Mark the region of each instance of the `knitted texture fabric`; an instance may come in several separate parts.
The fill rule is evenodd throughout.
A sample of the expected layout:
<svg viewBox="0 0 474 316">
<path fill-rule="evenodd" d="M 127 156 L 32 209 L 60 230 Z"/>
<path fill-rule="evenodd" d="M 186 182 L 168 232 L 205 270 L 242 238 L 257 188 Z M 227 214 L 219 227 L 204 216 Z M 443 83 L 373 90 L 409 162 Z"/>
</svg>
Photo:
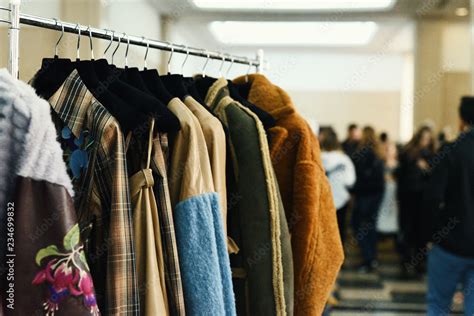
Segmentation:
<svg viewBox="0 0 474 316">
<path fill-rule="evenodd" d="M 226 241 L 221 221 L 218 193 L 207 193 L 192 197 L 180 202 L 176 206 L 174 215 L 178 249 L 180 256 L 180 263 L 187 315 L 222 315 L 231 316 L 236 314 L 229 259 L 226 246 Z"/>
</svg>

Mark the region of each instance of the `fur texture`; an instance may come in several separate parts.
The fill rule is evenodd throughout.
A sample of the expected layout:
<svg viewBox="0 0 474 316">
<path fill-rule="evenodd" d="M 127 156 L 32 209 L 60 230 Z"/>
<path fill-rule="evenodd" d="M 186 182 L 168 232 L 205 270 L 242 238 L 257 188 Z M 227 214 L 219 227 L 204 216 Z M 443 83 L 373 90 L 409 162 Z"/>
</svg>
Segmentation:
<svg viewBox="0 0 474 316">
<path fill-rule="evenodd" d="M 16 88 L 16 85 L 12 84 L 13 79 L 5 69 L 0 69 L 0 161 L 2 162 L 0 165 L 0 205 L 5 205 L 7 197 L 10 195 L 15 182 L 15 176 L 18 172 L 20 166 L 18 157 L 24 152 L 26 144 L 26 135 L 29 128 L 31 117 L 30 109 L 21 98 Z M 1 212 L 2 218 L 4 214 Z"/>
<path fill-rule="evenodd" d="M 12 93 L 2 96 L 12 98 L 13 102 L 18 102 L 21 107 L 30 111 L 30 122 L 25 141 L 25 150 L 19 158 L 19 168 L 17 174 L 23 177 L 41 181 L 42 180 L 65 187 L 71 196 L 74 194 L 71 181 L 67 173 L 65 164 L 62 158 L 62 150 L 59 143 L 56 140 L 57 136 L 55 127 L 52 121 L 50 113 L 50 106 L 48 102 L 38 97 L 32 87 L 21 81 L 15 79 L 4 69 L 0 71 L 0 81 L 2 88 Z"/>
<path fill-rule="evenodd" d="M 232 284 L 230 266 L 220 214 L 218 193 L 207 193 L 192 197 L 180 202 L 176 206 L 174 214 L 177 243 L 180 256 L 180 264 L 187 315 L 222 315 L 231 316 L 236 315 L 234 294 Z"/>
<path fill-rule="evenodd" d="M 338 229 L 335 209 L 329 184 L 321 162 L 319 144 L 305 120 L 297 114 L 290 98 L 284 91 L 270 82 L 263 75 L 250 75 L 249 80 L 251 85 L 248 100 L 269 113 L 277 120 L 277 127 L 270 130 L 272 136 L 270 147 L 272 160 L 279 184 L 292 238 L 295 278 L 295 315 L 321 315 L 344 258 L 343 251 Z M 236 84 L 246 84 L 245 76 L 235 79 Z"/>
</svg>

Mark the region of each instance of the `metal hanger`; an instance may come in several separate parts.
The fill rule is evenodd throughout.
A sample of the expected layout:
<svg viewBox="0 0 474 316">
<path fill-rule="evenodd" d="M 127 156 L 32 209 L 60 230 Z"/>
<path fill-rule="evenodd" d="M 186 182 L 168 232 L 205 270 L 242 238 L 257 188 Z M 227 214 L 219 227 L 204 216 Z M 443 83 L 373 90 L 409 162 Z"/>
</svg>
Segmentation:
<svg viewBox="0 0 474 316">
<path fill-rule="evenodd" d="M 80 46 L 81 30 L 79 24 L 76 24 L 76 28 L 78 29 L 78 36 L 77 45 L 76 60 L 80 60 Z"/>
<path fill-rule="evenodd" d="M 206 61 L 203 66 L 202 71 L 202 77 L 205 78 L 206 76 L 205 71 L 208 64 L 210 58 L 210 54 L 203 49 L 203 53 L 206 53 L 207 58 Z"/>
<path fill-rule="evenodd" d="M 231 62 L 226 72 L 226 77 L 229 77 L 229 74 L 230 70 L 232 67 L 234 63 L 234 57 L 231 56 Z"/>
<path fill-rule="evenodd" d="M 181 66 L 181 74 L 184 75 L 184 67 L 187 60 L 189 56 L 189 50 L 187 46 L 183 45 L 183 46 L 186 51 L 186 55 Z"/>
<path fill-rule="evenodd" d="M 130 43 L 130 40 L 128 35 L 125 35 L 127 39 L 127 45 L 125 55 L 125 68 L 128 68 L 128 55 Z"/>
<path fill-rule="evenodd" d="M 54 56 L 57 57 L 58 57 L 58 46 L 64 35 L 64 26 L 61 22 L 61 34 L 56 43 L 54 50 Z M 56 25 L 58 24 L 58 20 L 56 19 L 54 19 L 56 23 Z"/>
<path fill-rule="evenodd" d="M 144 37 L 143 36 L 143 41 L 146 41 L 146 50 L 144 58 L 144 70 L 147 70 L 147 58 L 149 50 L 149 41 Z"/>
<path fill-rule="evenodd" d="M 115 33 L 115 31 L 111 30 L 112 34 L 111 33 L 110 41 L 108 45 L 104 51 L 103 54 L 103 58 L 107 57 L 106 56 L 107 51 L 108 51 L 111 46 L 112 45 Z M 106 30 L 106 35 L 108 32 L 108 30 Z"/>
<path fill-rule="evenodd" d="M 251 69 L 253 65 L 253 63 L 250 59 L 249 61 L 249 58 L 246 58 L 246 59 L 249 63 L 249 67 L 246 74 L 245 78 L 245 82 L 248 83 L 248 77 Z"/>
<path fill-rule="evenodd" d="M 113 62 L 114 56 L 117 51 L 118 50 L 121 43 L 122 38 L 125 36 L 125 33 L 123 33 L 122 36 L 119 36 L 118 41 L 118 43 L 115 49 L 112 54 L 111 62 L 113 65 Z"/>
<path fill-rule="evenodd" d="M 221 56 L 222 58 L 222 59 L 219 69 L 219 77 L 222 77 L 222 72 L 223 66 L 225 62 L 225 55 L 223 52 Z"/>
<path fill-rule="evenodd" d="M 91 52 L 91 60 L 93 61 L 95 60 L 94 55 L 93 47 L 92 34 L 91 30 L 90 25 L 89 25 L 86 31 L 90 32 L 89 33 L 90 46 Z"/>
<path fill-rule="evenodd" d="M 170 64 L 172 57 L 174 53 L 174 48 L 173 44 L 169 43 L 168 43 L 171 47 L 171 51 L 168 61 L 167 65 L 168 73 L 169 74 L 171 74 Z"/>
</svg>

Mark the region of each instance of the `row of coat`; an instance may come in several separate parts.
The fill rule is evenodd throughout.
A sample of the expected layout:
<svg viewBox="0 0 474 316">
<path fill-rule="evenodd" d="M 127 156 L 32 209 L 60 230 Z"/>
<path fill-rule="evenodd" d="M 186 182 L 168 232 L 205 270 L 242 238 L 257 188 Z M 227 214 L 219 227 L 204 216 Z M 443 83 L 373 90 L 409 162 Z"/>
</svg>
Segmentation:
<svg viewBox="0 0 474 316">
<path fill-rule="evenodd" d="M 15 235 L 16 270 L 21 272 L 15 281 L 16 305 L 14 311 L 2 302 L 6 315 L 31 315 L 39 311 L 47 315 L 300 315 L 321 315 L 343 260 L 343 254 L 331 192 L 320 158 L 319 145 L 309 126 L 296 110 L 287 94 L 261 74 L 249 75 L 231 81 L 206 77 L 184 78 L 178 75 L 159 76 L 156 70 L 118 69 L 101 61 L 95 62 L 61 63 L 59 59 L 46 62 L 30 83 L 41 98 L 27 85 L 10 77 L 4 69 L 0 73 L 1 124 L 11 124 L 10 133 L 1 132 L 2 152 L 8 164 L 1 172 L 10 172 L 10 182 L 1 193 L 2 203 L 15 203 L 14 223 L 23 233 Z M 11 151 L 4 151 L 3 142 L 17 147 L 20 159 Z M 10 248 L 2 245 L 2 255 L 8 255 Z M 9 214 L 2 212 L 2 222 L 7 223 Z M 2 277 L 2 287 L 9 287 Z"/>
</svg>

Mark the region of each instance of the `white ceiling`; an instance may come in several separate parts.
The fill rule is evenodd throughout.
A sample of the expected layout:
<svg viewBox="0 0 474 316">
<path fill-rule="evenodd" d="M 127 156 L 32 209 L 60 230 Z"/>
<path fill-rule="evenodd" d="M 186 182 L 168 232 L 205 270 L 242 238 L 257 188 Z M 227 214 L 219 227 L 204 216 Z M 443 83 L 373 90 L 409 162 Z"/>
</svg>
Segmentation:
<svg viewBox="0 0 474 316">
<path fill-rule="evenodd" d="M 455 8 L 468 6 L 469 0 L 398 0 L 392 10 L 381 12 L 330 12 L 320 13 L 308 11 L 267 12 L 260 10 L 249 12 L 234 10 L 230 11 L 202 10 L 195 7 L 190 0 L 147 0 L 154 5 L 161 14 L 168 16 L 172 26 L 173 40 L 178 34 L 178 39 L 190 44 L 198 39 L 200 46 L 213 47 L 217 49 L 228 50 L 230 47 L 217 42 L 210 33 L 208 29 L 208 23 L 215 20 L 222 21 L 228 20 L 239 21 L 373 21 L 378 23 L 379 30 L 370 44 L 363 47 L 338 48 L 338 52 L 343 51 L 384 54 L 408 52 L 413 50 L 415 26 L 415 21 L 420 18 L 437 19 L 454 19 L 462 21 L 468 21 L 467 17 L 461 18 L 454 15 Z M 301 47 L 300 50 L 317 50 L 323 52 L 332 50 L 320 47 L 306 48 Z M 278 51 L 278 47 L 271 49 Z M 286 49 L 282 45 L 281 50 Z"/>
<path fill-rule="evenodd" d="M 454 17 L 455 8 L 460 7 L 469 7 L 469 0 L 397 0 L 395 5 L 391 10 L 382 12 L 340 12 L 330 12 L 319 13 L 307 10 L 280 12 L 258 10 L 255 12 L 240 11 L 236 10 L 225 12 L 218 10 L 202 10 L 195 7 L 191 0 L 148 0 L 152 3 L 162 12 L 177 17 L 181 17 L 194 16 L 198 15 L 202 18 L 215 18 L 224 15 L 230 18 L 248 18 L 253 19 L 257 17 L 273 19 L 303 19 L 307 20 L 318 19 L 329 19 L 334 17 L 351 19 L 377 15 L 381 17 L 395 16 L 400 17 L 436 17 L 441 18 Z"/>
</svg>

